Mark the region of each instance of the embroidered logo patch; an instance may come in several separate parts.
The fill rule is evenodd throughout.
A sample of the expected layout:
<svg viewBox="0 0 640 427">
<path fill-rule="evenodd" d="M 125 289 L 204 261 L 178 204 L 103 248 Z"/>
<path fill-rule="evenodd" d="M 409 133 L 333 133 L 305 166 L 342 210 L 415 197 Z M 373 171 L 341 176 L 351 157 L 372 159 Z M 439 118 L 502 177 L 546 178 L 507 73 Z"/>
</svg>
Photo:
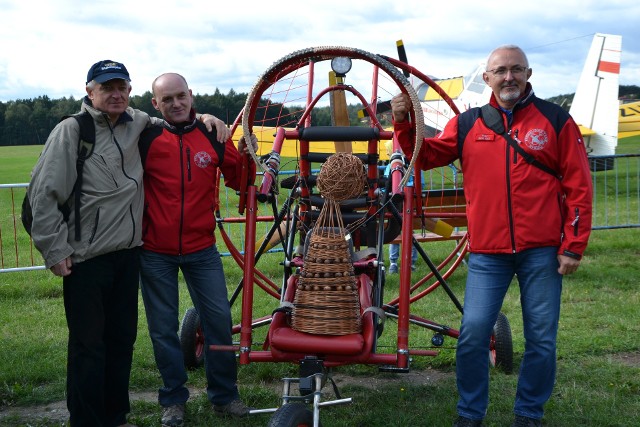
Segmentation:
<svg viewBox="0 0 640 427">
<path fill-rule="evenodd" d="M 524 141 L 527 147 L 533 150 L 542 150 L 548 142 L 548 135 L 544 130 L 540 129 L 533 129 L 528 131 L 525 137 Z"/>
<path fill-rule="evenodd" d="M 194 162 L 198 167 L 202 168 L 206 168 L 211 162 L 211 156 L 205 151 L 200 151 L 194 155 Z"/>
</svg>

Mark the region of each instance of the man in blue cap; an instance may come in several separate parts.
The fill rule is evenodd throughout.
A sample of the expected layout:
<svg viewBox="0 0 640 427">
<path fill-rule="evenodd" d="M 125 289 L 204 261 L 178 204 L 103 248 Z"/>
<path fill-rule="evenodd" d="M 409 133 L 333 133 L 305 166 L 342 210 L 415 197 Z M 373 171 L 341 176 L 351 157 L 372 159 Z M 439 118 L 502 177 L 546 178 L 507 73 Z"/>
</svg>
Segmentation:
<svg viewBox="0 0 640 427">
<path fill-rule="evenodd" d="M 32 236 L 35 245 L 54 275 L 63 277 L 63 298 L 69 333 L 67 367 L 67 402 L 71 426 L 124 426 L 130 407 L 128 390 L 134 343 L 137 335 L 139 266 L 138 250 L 142 243 L 141 228 L 143 206 L 142 169 L 138 148 L 139 134 L 153 123 L 160 120 L 128 106 L 131 89 L 129 73 L 123 63 L 105 59 L 93 65 L 87 74 L 86 93 L 80 110 L 95 128 L 95 140 L 82 167 L 77 164 L 79 149 L 87 144 L 80 141 L 81 130 L 80 121 L 70 117 L 61 121 L 49 135 L 42 153 L 33 171 L 28 193 L 33 213 Z M 207 128 L 215 126 L 218 140 L 227 140 L 230 132 L 222 121 L 208 115 Z M 71 197 L 79 191 L 81 198 Z"/>
</svg>

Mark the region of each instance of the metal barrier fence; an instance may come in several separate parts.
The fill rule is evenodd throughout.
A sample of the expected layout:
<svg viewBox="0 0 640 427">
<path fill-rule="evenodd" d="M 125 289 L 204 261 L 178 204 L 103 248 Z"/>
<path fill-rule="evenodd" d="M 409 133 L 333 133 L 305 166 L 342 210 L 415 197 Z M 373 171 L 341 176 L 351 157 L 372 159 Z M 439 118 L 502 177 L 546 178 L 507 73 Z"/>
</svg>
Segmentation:
<svg viewBox="0 0 640 427">
<path fill-rule="evenodd" d="M 640 154 L 623 154 L 612 156 L 593 156 L 589 158 L 592 171 L 593 195 L 593 215 L 592 230 L 619 228 L 633 228 L 640 227 Z"/>
<path fill-rule="evenodd" d="M 17 184 L 0 184 L 0 272 L 8 272 L 45 269 L 42 258 L 34 247 L 30 237 L 24 229 L 20 218 L 22 202 L 28 183 L 19 183 Z"/>
<path fill-rule="evenodd" d="M 640 154 L 624 155 L 590 157 L 594 193 L 592 230 L 622 228 L 640 228 Z M 20 218 L 22 200 L 28 184 L 0 184 L 0 273 L 44 269 L 43 261 L 28 235 L 23 228 Z M 238 242 L 238 247 L 242 249 L 244 232 L 244 223 L 224 223 L 225 231 Z M 225 204 L 223 215 L 229 217 L 239 215 L 230 207 L 232 196 L 227 193 L 220 196 L 221 204 Z M 423 176 L 423 182 L 428 182 L 433 185 L 434 176 Z M 263 222 L 265 233 L 272 224 L 268 222 Z M 220 253 L 227 255 L 222 248 Z M 265 214 L 271 216 L 271 211 Z"/>
</svg>

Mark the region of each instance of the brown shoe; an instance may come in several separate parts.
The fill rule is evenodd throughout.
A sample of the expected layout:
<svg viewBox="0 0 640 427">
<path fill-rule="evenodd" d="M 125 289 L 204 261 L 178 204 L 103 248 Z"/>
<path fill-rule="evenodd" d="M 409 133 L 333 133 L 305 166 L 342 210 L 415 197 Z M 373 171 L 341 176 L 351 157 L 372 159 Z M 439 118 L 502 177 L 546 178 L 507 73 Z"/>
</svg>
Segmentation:
<svg viewBox="0 0 640 427">
<path fill-rule="evenodd" d="M 163 408 L 161 422 L 162 427 L 182 427 L 184 424 L 185 408 L 185 404 L 175 404 Z"/>
<path fill-rule="evenodd" d="M 224 405 L 213 405 L 213 409 L 216 414 L 222 416 L 243 417 L 249 414 L 250 410 L 254 409 L 245 405 L 241 399 L 236 399 Z"/>
</svg>

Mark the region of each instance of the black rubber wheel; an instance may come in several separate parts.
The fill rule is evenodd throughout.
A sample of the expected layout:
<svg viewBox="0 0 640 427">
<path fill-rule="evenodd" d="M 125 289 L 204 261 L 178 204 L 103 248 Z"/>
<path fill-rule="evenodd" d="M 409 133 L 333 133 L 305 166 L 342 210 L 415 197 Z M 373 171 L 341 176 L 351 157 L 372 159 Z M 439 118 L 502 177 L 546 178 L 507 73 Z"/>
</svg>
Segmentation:
<svg viewBox="0 0 640 427">
<path fill-rule="evenodd" d="M 201 327 L 199 315 L 195 308 L 189 308 L 186 312 L 182 320 L 179 334 L 181 347 L 183 355 L 185 367 L 188 369 L 196 369 L 203 365 L 204 361 L 204 349 L 205 345 L 203 332 Z"/>
<path fill-rule="evenodd" d="M 387 244 L 393 241 L 397 237 L 399 236 L 402 230 L 402 224 L 392 215 L 387 221 L 384 227 L 384 233 L 383 242 Z M 402 215 L 403 204 L 403 200 L 399 199 L 390 201 L 395 205 L 397 211 Z M 391 185 L 389 184 L 386 191 L 390 191 Z M 386 208 L 390 213 L 391 207 Z"/>
<path fill-rule="evenodd" d="M 282 406 L 274 412 L 269 422 L 268 427 L 309 427 L 313 426 L 313 413 L 304 403 L 289 403 Z"/>
<path fill-rule="evenodd" d="M 493 334 L 491 342 L 490 359 L 492 366 L 500 369 L 504 372 L 508 374 L 512 373 L 513 369 L 513 346 L 511 330 L 509 322 L 505 314 L 500 312 L 493 330 Z"/>
</svg>

